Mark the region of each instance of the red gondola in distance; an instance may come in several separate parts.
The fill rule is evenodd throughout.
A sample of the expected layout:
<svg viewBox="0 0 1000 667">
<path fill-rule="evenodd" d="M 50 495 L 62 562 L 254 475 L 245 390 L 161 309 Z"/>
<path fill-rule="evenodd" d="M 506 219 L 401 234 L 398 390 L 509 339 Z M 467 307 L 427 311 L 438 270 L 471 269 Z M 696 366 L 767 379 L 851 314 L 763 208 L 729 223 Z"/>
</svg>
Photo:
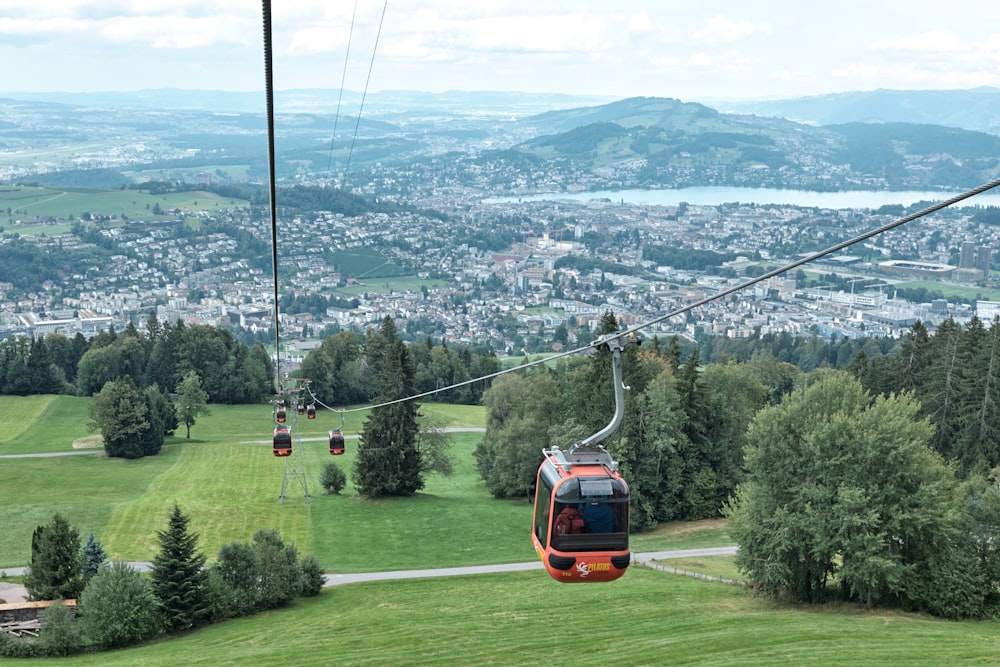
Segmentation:
<svg viewBox="0 0 1000 667">
<path fill-rule="evenodd" d="M 292 441 L 291 434 L 287 427 L 279 425 L 274 430 L 272 443 L 274 456 L 282 457 L 292 455 Z"/>
<path fill-rule="evenodd" d="M 340 430 L 329 431 L 329 453 L 332 455 L 343 455 L 345 452 L 345 439 L 343 434 Z"/>
</svg>

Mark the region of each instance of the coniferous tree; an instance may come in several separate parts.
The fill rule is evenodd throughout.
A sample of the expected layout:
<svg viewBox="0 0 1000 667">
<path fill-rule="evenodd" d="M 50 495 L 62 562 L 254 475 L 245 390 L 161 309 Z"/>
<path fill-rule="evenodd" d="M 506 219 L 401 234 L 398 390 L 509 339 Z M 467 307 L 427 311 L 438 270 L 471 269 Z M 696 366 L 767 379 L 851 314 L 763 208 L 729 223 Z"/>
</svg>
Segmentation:
<svg viewBox="0 0 1000 667">
<path fill-rule="evenodd" d="M 72 599 L 78 597 L 84 586 L 83 566 L 79 533 L 75 528 L 71 527 L 64 517 L 56 513 L 49 524 L 37 526 L 32 536 L 31 553 L 31 562 L 28 573 L 25 577 L 24 584 L 32 600 Z"/>
<path fill-rule="evenodd" d="M 38 337 L 32 341 L 26 366 L 26 370 L 31 380 L 33 394 L 57 394 L 63 392 L 64 380 L 51 358 L 47 346 L 43 337 Z"/>
<path fill-rule="evenodd" d="M 83 575 L 86 581 L 96 575 L 100 569 L 107 561 L 107 556 L 101 543 L 97 541 L 93 533 L 90 533 L 89 537 L 82 550 L 83 562 Z"/>
<path fill-rule="evenodd" d="M 423 465 L 417 445 L 418 417 L 418 406 L 415 401 L 405 400 L 373 409 L 364 422 L 354 468 L 354 485 L 360 494 L 370 497 L 410 495 L 424 487 L 422 472 Z M 414 394 L 414 373 L 407 350 L 402 341 L 397 340 L 388 347 L 384 357 L 379 394 L 376 401 L 382 403 L 404 399 Z"/>
<path fill-rule="evenodd" d="M 951 318 L 941 324 L 936 335 L 930 338 L 927 350 L 928 362 L 919 377 L 917 398 L 920 402 L 922 411 L 936 425 L 931 447 L 947 458 L 954 458 L 955 437 L 959 429 L 960 417 L 960 397 L 965 379 L 963 359 L 966 352 L 963 348 L 961 329 Z"/>
<path fill-rule="evenodd" d="M 968 381 L 960 388 L 958 430 L 955 435 L 953 455 L 966 475 L 975 472 L 985 473 L 1000 464 L 1000 321 L 995 321 L 990 329 L 986 329 L 978 318 L 972 317 L 964 336 L 963 348 L 968 350 L 967 362 L 968 366 L 964 374 Z"/>
<path fill-rule="evenodd" d="M 200 625 L 209 617 L 209 605 L 206 574 L 204 570 L 205 556 L 197 550 L 197 536 L 188 530 L 189 520 L 176 504 L 171 511 L 166 530 L 157 532 L 160 551 L 153 560 L 151 578 L 154 593 L 157 597 L 164 626 L 167 631 L 177 631 Z"/>
</svg>

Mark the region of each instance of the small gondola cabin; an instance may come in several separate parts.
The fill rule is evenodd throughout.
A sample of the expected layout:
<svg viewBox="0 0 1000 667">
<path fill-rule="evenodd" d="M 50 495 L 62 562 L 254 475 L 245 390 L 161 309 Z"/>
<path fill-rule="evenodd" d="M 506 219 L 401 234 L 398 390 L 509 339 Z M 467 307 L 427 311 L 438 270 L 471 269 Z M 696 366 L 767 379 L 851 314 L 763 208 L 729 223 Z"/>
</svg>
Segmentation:
<svg viewBox="0 0 1000 667">
<path fill-rule="evenodd" d="M 273 435 L 273 454 L 278 457 L 289 456 L 292 454 L 292 441 L 291 434 L 287 428 L 283 426 L 279 426 L 275 428 Z"/>
<path fill-rule="evenodd" d="M 275 421 L 279 423 L 286 423 L 286 410 L 282 407 L 278 407 L 275 414 Z"/>
<path fill-rule="evenodd" d="M 306 414 L 308 419 L 316 419 L 316 406 L 313 404 L 309 404 L 306 408 Z"/>
<path fill-rule="evenodd" d="M 300 403 L 297 406 L 297 412 L 300 416 L 301 415 L 305 414 L 305 405 Z"/>
<path fill-rule="evenodd" d="M 339 431 L 330 431 L 329 436 L 329 453 L 332 455 L 343 455 L 345 452 L 345 439 L 343 433 Z"/>
<path fill-rule="evenodd" d="M 550 576 L 559 581 L 569 583 L 611 581 L 623 576 L 630 562 L 628 534 L 629 518 L 629 489 L 610 457 L 604 450 L 572 453 L 555 449 L 546 453 L 537 475 L 532 539 L 536 550 Z"/>
</svg>

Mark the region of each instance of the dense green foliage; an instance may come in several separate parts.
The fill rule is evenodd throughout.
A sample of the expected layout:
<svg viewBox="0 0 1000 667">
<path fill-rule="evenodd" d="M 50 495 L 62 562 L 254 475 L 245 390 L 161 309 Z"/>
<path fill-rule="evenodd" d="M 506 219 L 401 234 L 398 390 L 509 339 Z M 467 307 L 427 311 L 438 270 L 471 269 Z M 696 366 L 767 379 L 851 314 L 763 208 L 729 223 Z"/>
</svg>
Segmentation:
<svg viewBox="0 0 1000 667">
<path fill-rule="evenodd" d="M 211 611 L 207 578 L 207 574 L 204 570 L 205 556 L 197 550 L 197 536 L 188 529 L 189 520 L 175 504 L 169 516 L 167 529 L 157 533 L 160 550 L 152 563 L 151 576 L 153 591 L 159 602 L 160 614 L 164 629 L 168 632 L 183 630 L 200 625 L 211 617 Z"/>
<path fill-rule="evenodd" d="M 146 394 L 138 390 L 128 375 L 119 380 L 107 382 L 99 393 L 95 395 L 90 405 L 90 410 L 93 428 L 101 430 L 105 451 L 109 456 L 133 459 L 158 454 L 163 443 L 165 434 L 163 423 L 157 417 L 159 413 L 150 409 Z"/>
<path fill-rule="evenodd" d="M 985 601 L 996 597 L 1000 580 L 989 580 L 974 548 L 977 537 L 966 532 L 959 510 L 953 473 L 929 447 L 933 427 L 918 415 L 919 407 L 910 394 L 873 398 L 846 372 L 819 372 L 808 386 L 796 391 L 777 406 L 760 411 L 750 428 L 746 453 L 747 478 L 729 511 L 731 535 L 741 544 L 736 563 L 762 592 L 800 602 L 820 602 L 839 591 L 839 596 L 868 606 L 895 604 L 956 618 L 985 616 L 992 611 Z"/>
<path fill-rule="evenodd" d="M 160 629 L 158 605 L 150 580 L 131 568 L 127 563 L 116 561 L 105 567 L 89 581 L 79 600 L 78 606 L 84 634 L 93 645 L 103 650 L 118 648 L 141 642 L 157 635 Z"/>
<path fill-rule="evenodd" d="M 311 381 L 310 389 L 323 404 L 334 406 L 342 406 L 371 400 L 379 392 L 380 360 L 383 354 L 384 341 L 376 329 L 370 328 L 366 335 L 351 331 L 343 330 L 325 338 L 319 348 L 310 351 L 303 360 L 299 373 Z M 499 370 L 499 361 L 493 353 L 478 354 L 466 347 L 456 346 L 436 345 L 428 338 L 425 344 L 411 344 L 407 349 L 414 372 L 414 393 L 423 393 L 492 374 Z M 437 398 L 447 403 L 477 404 L 489 381 L 484 381 L 450 389 L 438 394 Z"/>
<path fill-rule="evenodd" d="M 702 370 L 696 350 L 680 365 L 677 344 L 661 347 L 654 341 L 642 347 L 627 346 L 623 354 L 623 375 L 628 391 L 622 425 L 604 444 L 619 463 L 632 493 L 631 523 L 634 530 L 650 529 L 661 522 L 716 517 L 742 476 L 742 449 L 746 427 L 756 411 L 791 388 L 777 362 L 763 355 L 749 363 L 718 364 Z M 544 450 L 556 445 L 566 448 L 604 427 L 615 413 L 610 351 L 603 347 L 586 362 L 498 377 L 482 399 L 487 409 L 487 432 L 476 450 L 477 465 L 488 490 L 500 499 L 528 496 Z M 613 315 L 606 313 L 601 333 L 613 333 L 617 327 Z"/>
<path fill-rule="evenodd" d="M 299 596 L 317 594 L 322 586 L 317 587 L 317 578 L 322 576 L 321 568 L 315 559 L 304 559 L 300 561 L 295 547 L 284 542 L 275 529 L 262 529 L 255 532 L 251 544 L 238 542 L 224 545 L 218 555 L 217 562 L 209 569 L 209 574 L 223 583 L 219 590 L 225 597 L 226 612 L 233 616 L 242 616 L 263 610 L 285 606 Z"/>
<path fill-rule="evenodd" d="M 81 266 L 101 265 L 109 262 L 112 252 L 101 248 L 88 247 L 80 248 L 60 248 L 58 252 L 53 252 L 20 238 L 9 238 L 0 243 L 0 282 L 10 282 L 18 292 L 32 291 L 47 280 L 59 285 L 73 286 L 76 281 L 72 280 L 72 276 L 78 273 Z"/>
<path fill-rule="evenodd" d="M 930 419 L 935 427 L 931 442 L 933 448 L 945 458 L 956 461 L 962 476 L 974 474 L 984 475 L 1000 465 L 1000 327 L 996 321 L 988 330 L 979 319 L 973 317 L 964 329 L 949 319 L 940 325 L 933 337 L 919 321 L 894 353 L 883 357 L 862 358 L 852 367 L 868 391 L 886 395 L 911 390 L 920 405 L 920 414 Z"/>
<path fill-rule="evenodd" d="M 327 462 L 323 468 L 320 477 L 320 484 L 325 494 L 338 494 L 345 488 L 347 481 L 346 473 L 334 462 Z"/>
<path fill-rule="evenodd" d="M 681 270 L 696 270 L 703 271 L 734 259 L 735 255 L 731 253 L 719 253 L 708 250 L 701 250 L 671 246 L 664 246 L 644 245 L 643 250 L 643 259 L 654 262 L 661 266 L 669 266 Z"/>
<path fill-rule="evenodd" d="M 24 584 L 31 599 L 38 600 L 73 599 L 79 596 L 85 584 L 79 534 L 62 515 L 57 513 L 48 524 L 37 526 L 32 536 L 31 545 L 31 562 Z"/>
<path fill-rule="evenodd" d="M 426 466 L 417 442 L 419 423 L 419 405 L 413 400 L 400 400 L 414 395 L 414 370 L 405 344 L 396 338 L 392 320 L 387 318 L 378 335 L 384 340 L 380 347 L 385 352 L 375 361 L 380 370 L 379 393 L 375 400 L 379 404 L 392 403 L 372 409 L 365 421 L 361 434 L 353 475 L 354 486 L 362 496 L 373 497 L 411 495 L 424 487 L 423 474 Z"/>
</svg>

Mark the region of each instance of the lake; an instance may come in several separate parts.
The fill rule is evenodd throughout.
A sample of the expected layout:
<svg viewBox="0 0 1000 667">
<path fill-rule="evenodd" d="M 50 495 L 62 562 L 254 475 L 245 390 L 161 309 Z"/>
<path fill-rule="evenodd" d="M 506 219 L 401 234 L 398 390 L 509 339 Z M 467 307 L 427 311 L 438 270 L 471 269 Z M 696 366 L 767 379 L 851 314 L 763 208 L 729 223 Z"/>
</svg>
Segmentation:
<svg viewBox="0 0 1000 667">
<path fill-rule="evenodd" d="M 919 202 L 935 203 L 955 196 L 958 192 L 912 191 L 853 191 L 821 192 L 760 188 L 720 187 L 692 187 L 679 189 L 649 190 L 641 189 L 569 193 L 546 193 L 528 196 L 495 198 L 483 200 L 485 204 L 499 203 L 545 201 L 570 201 L 585 202 L 596 199 L 607 199 L 614 202 L 668 206 L 675 206 L 683 202 L 694 205 L 704 205 L 713 206 L 728 203 L 788 205 L 837 209 L 859 208 L 876 209 L 885 205 L 909 205 Z M 960 202 L 957 206 L 1000 206 L 1000 194 L 996 189 Z"/>
</svg>

